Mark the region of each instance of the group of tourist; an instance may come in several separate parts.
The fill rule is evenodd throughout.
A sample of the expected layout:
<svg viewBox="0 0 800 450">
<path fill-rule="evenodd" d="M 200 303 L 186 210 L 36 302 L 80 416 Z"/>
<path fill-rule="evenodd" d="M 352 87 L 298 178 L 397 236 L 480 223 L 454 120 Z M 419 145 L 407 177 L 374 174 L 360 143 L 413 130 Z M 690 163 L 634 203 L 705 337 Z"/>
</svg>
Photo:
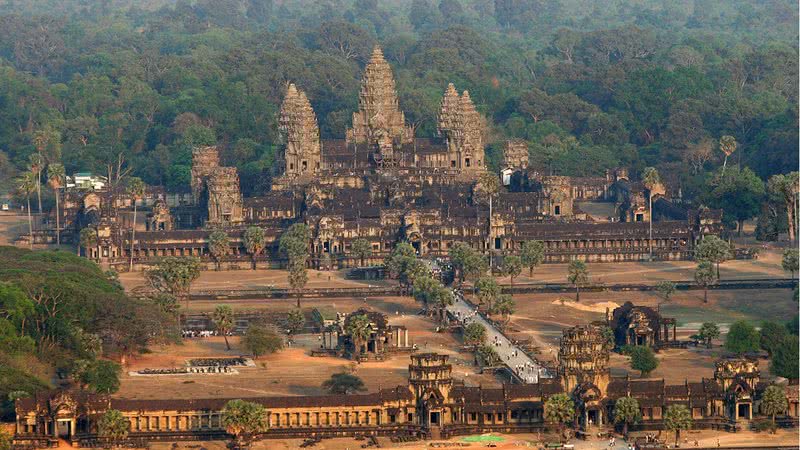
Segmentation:
<svg viewBox="0 0 800 450">
<path fill-rule="evenodd" d="M 182 338 L 203 338 L 222 335 L 218 331 L 214 330 L 182 330 L 181 332 Z M 233 333 L 232 332 L 228 332 L 227 335 L 232 337 Z"/>
</svg>

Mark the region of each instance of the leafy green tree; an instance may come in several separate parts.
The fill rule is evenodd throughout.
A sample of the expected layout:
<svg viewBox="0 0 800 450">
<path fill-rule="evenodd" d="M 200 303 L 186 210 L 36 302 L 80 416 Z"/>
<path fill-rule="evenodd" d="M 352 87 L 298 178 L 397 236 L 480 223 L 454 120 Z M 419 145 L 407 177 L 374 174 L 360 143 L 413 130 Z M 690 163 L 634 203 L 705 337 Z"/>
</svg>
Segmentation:
<svg viewBox="0 0 800 450">
<path fill-rule="evenodd" d="M 302 260 L 303 264 L 308 257 L 308 244 L 311 236 L 309 228 L 304 224 L 292 224 L 281 236 L 279 240 L 279 251 L 289 259 L 290 266 L 294 262 L 298 262 Z"/>
<path fill-rule="evenodd" d="M 463 328 L 463 337 L 465 344 L 472 346 L 479 346 L 484 344 L 486 340 L 487 334 L 486 328 L 482 324 L 473 321 Z"/>
<path fill-rule="evenodd" d="M 97 423 L 98 435 L 103 438 L 108 440 L 114 447 L 118 446 L 127 438 L 130 427 L 129 420 L 123 415 L 121 411 L 114 409 L 108 409 L 100 417 Z"/>
<path fill-rule="evenodd" d="M 772 357 L 777 346 L 785 339 L 789 336 L 789 332 L 783 324 L 769 321 L 764 321 L 761 326 L 760 333 L 760 347 L 767 352 L 770 357 Z"/>
<path fill-rule="evenodd" d="M 90 361 L 82 367 L 82 370 L 76 374 L 78 379 L 82 385 L 88 386 L 91 390 L 97 393 L 110 394 L 118 391 L 120 385 L 119 376 L 121 372 L 120 365 L 112 361 L 99 359 Z"/>
<path fill-rule="evenodd" d="M 668 281 L 660 281 L 655 286 L 656 291 L 662 299 L 657 306 L 657 308 L 660 312 L 660 307 L 663 303 L 667 303 L 672 295 L 675 291 L 676 287 L 675 283 Z"/>
<path fill-rule="evenodd" d="M 352 252 L 355 257 L 359 258 L 361 267 L 365 267 L 365 259 L 371 256 L 372 252 L 372 247 L 370 243 L 365 239 L 361 238 L 357 238 L 352 242 L 351 247 Z"/>
<path fill-rule="evenodd" d="M 687 407 L 683 405 L 669 405 L 664 415 L 664 425 L 667 430 L 675 431 L 675 445 L 677 448 L 680 437 L 681 430 L 688 430 L 692 425 L 691 413 Z"/>
<path fill-rule="evenodd" d="M 541 241 L 526 241 L 522 244 L 521 255 L 520 255 L 523 265 L 529 268 L 529 276 L 532 277 L 535 268 L 544 262 L 545 251 L 544 250 L 544 243 Z"/>
<path fill-rule="evenodd" d="M 198 259 L 194 257 L 163 257 L 153 267 L 145 272 L 145 278 L 152 289 L 158 292 L 171 295 L 179 301 L 185 298 L 187 309 L 188 307 L 189 293 L 192 283 L 200 276 L 200 263 Z"/>
<path fill-rule="evenodd" d="M 216 270 L 221 270 L 221 258 L 227 255 L 230 250 L 230 239 L 226 232 L 222 230 L 215 230 L 209 235 L 208 242 L 209 251 L 213 259 L 215 260 Z"/>
<path fill-rule="evenodd" d="M 222 412 L 222 424 L 227 432 L 233 436 L 238 448 L 247 447 L 254 437 L 259 434 L 267 431 L 269 424 L 267 412 L 263 405 L 253 402 L 238 399 L 227 402 Z"/>
<path fill-rule="evenodd" d="M 766 388 L 762 394 L 761 404 L 760 407 L 762 414 L 770 416 L 774 426 L 776 415 L 786 412 L 788 408 L 788 404 L 785 390 L 779 386 L 771 385 Z"/>
<path fill-rule="evenodd" d="M 695 249 L 695 259 L 699 261 L 707 261 L 716 265 L 716 276 L 718 281 L 720 278 L 720 272 L 719 267 L 721 263 L 730 259 L 733 257 L 731 249 L 728 243 L 716 236 L 712 235 L 707 235 L 697 245 Z"/>
<path fill-rule="evenodd" d="M 731 325 L 725 340 L 724 346 L 726 350 L 740 355 L 749 352 L 757 352 L 760 348 L 760 336 L 757 330 L 750 324 L 744 321 L 737 321 Z"/>
<path fill-rule="evenodd" d="M 650 215 L 649 226 L 649 238 L 648 242 L 649 252 L 649 259 L 653 261 L 652 234 L 652 225 L 654 218 L 652 205 L 653 195 L 653 190 L 657 187 L 661 185 L 661 177 L 657 170 L 653 167 L 646 167 L 642 174 L 642 182 L 648 190 L 648 211 Z"/>
<path fill-rule="evenodd" d="M 489 311 L 493 310 L 494 303 L 501 294 L 501 288 L 494 278 L 485 276 L 478 279 L 475 283 L 475 288 L 476 296 L 480 305 L 484 305 Z"/>
<path fill-rule="evenodd" d="M 565 424 L 570 423 L 574 420 L 575 412 L 575 406 L 573 400 L 566 394 L 561 393 L 550 396 L 545 402 L 544 407 L 544 417 L 546 421 L 557 425 L 560 433 L 563 437 L 564 433 Z"/>
<path fill-rule="evenodd" d="M 299 260 L 295 260 L 290 263 L 289 268 L 288 279 L 290 287 L 294 290 L 297 296 L 296 299 L 296 307 L 300 309 L 300 302 L 301 290 L 304 288 L 308 281 L 308 276 L 304 258 Z"/>
<path fill-rule="evenodd" d="M 713 265 L 710 261 L 700 261 L 695 271 L 694 276 L 695 282 L 699 285 L 703 286 L 704 294 L 704 303 L 708 303 L 708 287 L 713 284 L 717 280 L 715 271 Z"/>
<path fill-rule="evenodd" d="M 60 190 L 65 184 L 65 170 L 63 165 L 58 163 L 51 163 L 48 167 L 47 172 L 48 180 L 48 184 L 53 191 L 55 200 L 56 215 L 56 236 L 57 246 L 61 246 L 60 211 L 59 207 L 60 195 Z"/>
<path fill-rule="evenodd" d="M 641 419 L 640 407 L 638 401 L 632 397 L 621 397 L 614 403 L 613 416 L 614 424 L 623 424 L 623 434 L 627 439 L 628 433 L 628 428 L 629 424 L 634 424 Z"/>
<path fill-rule="evenodd" d="M 129 271 L 133 271 L 134 246 L 136 225 L 137 221 L 137 215 L 138 201 L 144 196 L 145 190 L 145 184 L 139 177 L 130 177 L 127 181 L 126 193 L 130 196 L 133 204 L 134 213 L 131 228 L 130 256 Z"/>
<path fill-rule="evenodd" d="M 422 302 L 426 311 L 430 311 L 434 294 L 434 291 L 438 282 L 431 276 L 423 276 L 415 279 L 412 289 L 412 295 L 416 301 Z"/>
<path fill-rule="evenodd" d="M 346 320 L 344 330 L 347 335 L 349 335 L 354 347 L 354 359 L 359 360 L 362 351 L 362 347 L 369 338 L 372 331 L 369 316 L 365 314 L 352 314 Z"/>
<path fill-rule="evenodd" d="M 411 244 L 404 242 L 397 244 L 386 261 L 386 265 L 389 271 L 393 276 L 398 278 L 399 284 L 407 286 L 413 284 L 415 279 L 421 276 L 425 276 L 428 272 L 425 265 L 417 259 L 416 252 Z"/>
<path fill-rule="evenodd" d="M 795 171 L 784 175 L 780 174 L 773 175 L 769 180 L 767 186 L 767 190 L 771 196 L 777 198 L 782 205 L 786 212 L 787 227 L 790 239 L 793 243 L 797 238 L 798 202 L 798 191 L 800 191 L 800 175 Z"/>
<path fill-rule="evenodd" d="M 256 359 L 260 356 L 269 353 L 274 353 L 283 348 L 283 340 L 273 329 L 264 327 L 259 325 L 250 325 L 247 329 L 241 341 L 243 347 L 252 353 Z"/>
<path fill-rule="evenodd" d="M 232 330 L 234 326 L 235 316 L 232 307 L 228 305 L 217 305 L 213 311 L 211 319 L 216 329 L 224 338 L 227 350 L 231 349 L 227 336 Z"/>
<path fill-rule="evenodd" d="M 256 260 L 258 255 L 264 250 L 266 243 L 263 229 L 257 226 L 250 226 L 245 231 L 243 235 L 243 241 L 246 251 L 251 255 L 252 261 L 252 269 L 256 271 Z"/>
<path fill-rule="evenodd" d="M 33 246 L 32 219 L 30 203 L 30 196 L 37 186 L 36 174 L 32 172 L 24 172 L 16 182 L 16 187 L 19 193 L 23 195 L 26 199 L 27 205 L 27 211 L 29 234 L 29 246 L 32 250 Z"/>
<path fill-rule="evenodd" d="M 709 349 L 712 347 L 712 340 L 718 338 L 721 334 L 719 327 L 715 323 L 709 322 L 704 322 L 699 329 L 698 336 L 700 340 L 704 341 Z"/>
<path fill-rule="evenodd" d="M 795 335 L 790 335 L 782 340 L 775 348 L 773 356 L 770 365 L 770 372 L 774 375 L 790 379 L 794 379 L 798 377 L 800 363 L 798 361 L 798 352 L 800 352 L 798 345 L 798 337 Z"/>
<path fill-rule="evenodd" d="M 512 285 L 513 285 L 514 279 L 517 276 L 521 273 L 523 265 L 520 257 L 511 255 L 503 258 L 502 272 L 505 276 L 509 276 Z"/>
<path fill-rule="evenodd" d="M 795 279 L 795 274 L 798 270 L 798 261 L 800 254 L 800 252 L 795 248 L 784 250 L 781 264 L 784 271 L 790 271 L 793 279 Z"/>
<path fill-rule="evenodd" d="M 641 377 L 644 377 L 657 368 L 659 363 L 652 349 L 646 346 L 634 346 L 630 353 L 630 357 L 631 369 L 638 370 L 641 372 Z"/>
<path fill-rule="evenodd" d="M 764 183 L 753 171 L 746 167 L 742 168 L 733 167 L 723 176 L 714 176 L 709 183 L 710 190 L 706 195 L 706 202 L 712 207 L 724 209 L 723 221 L 734 220 L 737 226 L 738 234 L 742 233 L 744 222 L 758 214 L 764 202 L 766 190 Z"/>
<path fill-rule="evenodd" d="M 589 277 L 588 269 L 583 261 L 577 260 L 572 260 L 568 267 L 568 274 L 567 278 L 570 284 L 576 287 L 576 302 L 580 302 L 580 288 L 588 283 Z"/>
<path fill-rule="evenodd" d="M 461 284 L 468 278 L 479 277 L 489 269 L 485 258 L 476 251 L 464 243 L 458 243 L 450 250 L 449 255 L 459 280 Z"/>
<path fill-rule="evenodd" d="M 479 346 L 476 351 L 477 356 L 481 360 L 483 365 L 487 367 L 493 367 L 498 365 L 502 363 L 502 361 L 494 346 L 490 345 L 484 343 Z"/>
<path fill-rule="evenodd" d="M 364 383 L 358 376 L 343 372 L 332 374 L 330 378 L 322 383 L 322 387 L 332 394 L 349 394 L 366 390 Z"/>
<path fill-rule="evenodd" d="M 292 334 L 297 334 L 301 332 L 305 324 L 305 317 L 300 309 L 292 309 L 287 315 L 287 324 L 288 328 Z"/>
<path fill-rule="evenodd" d="M 506 321 L 508 320 L 509 316 L 513 314 L 515 310 L 515 303 L 511 295 L 507 294 L 502 294 L 498 296 L 498 297 L 493 306 L 493 314 L 500 314 L 503 320 Z"/>
</svg>

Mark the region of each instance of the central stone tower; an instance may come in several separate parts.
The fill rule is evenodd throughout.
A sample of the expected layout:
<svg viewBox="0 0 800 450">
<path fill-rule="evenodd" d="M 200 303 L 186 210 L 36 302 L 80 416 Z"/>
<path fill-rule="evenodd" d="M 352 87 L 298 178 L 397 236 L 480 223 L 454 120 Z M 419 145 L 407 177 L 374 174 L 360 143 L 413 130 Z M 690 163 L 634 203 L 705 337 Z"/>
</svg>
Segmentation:
<svg viewBox="0 0 800 450">
<path fill-rule="evenodd" d="M 394 145 L 410 144 L 413 140 L 413 133 L 410 127 L 406 127 L 404 114 L 400 109 L 391 67 L 386 61 L 380 48 L 376 46 L 364 71 L 359 98 L 359 110 L 353 114 L 353 127 L 347 130 L 346 139 L 348 143 L 365 144 L 378 147 L 379 160 L 391 164 L 395 158 L 394 151 Z"/>
</svg>

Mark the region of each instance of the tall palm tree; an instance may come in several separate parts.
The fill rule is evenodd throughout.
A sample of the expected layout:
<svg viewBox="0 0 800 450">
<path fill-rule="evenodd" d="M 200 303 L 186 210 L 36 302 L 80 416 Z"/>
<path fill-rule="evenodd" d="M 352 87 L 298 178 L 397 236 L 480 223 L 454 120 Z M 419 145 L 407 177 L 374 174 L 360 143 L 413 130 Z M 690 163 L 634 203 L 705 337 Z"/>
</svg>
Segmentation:
<svg viewBox="0 0 800 450">
<path fill-rule="evenodd" d="M 643 183 L 648 190 L 649 212 L 650 216 L 649 225 L 649 258 L 651 262 L 653 258 L 652 235 L 652 227 L 654 216 L 652 206 L 653 189 L 658 186 L 661 182 L 660 176 L 657 170 L 653 167 L 646 167 L 643 172 L 642 179 Z"/>
<path fill-rule="evenodd" d="M 41 188 L 41 175 L 44 165 L 44 160 L 41 153 L 34 153 L 29 156 L 29 167 L 31 172 L 35 174 L 35 188 L 37 192 L 38 202 L 38 206 L 39 214 L 42 215 Z"/>
<path fill-rule="evenodd" d="M 56 228 L 57 244 L 60 248 L 60 218 L 59 197 L 60 199 L 59 189 L 63 187 L 65 178 L 65 170 L 63 164 L 53 163 L 48 166 L 48 184 L 54 191 L 56 211 Z"/>
<path fill-rule="evenodd" d="M 498 193 L 500 189 L 500 185 L 499 180 L 496 174 L 489 172 L 481 175 L 478 182 L 480 190 L 488 202 L 489 210 L 489 214 L 487 240 L 487 250 L 489 254 L 489 269 L 492 270 L 492 250 L 493 246 L 491 241 L 492 231 L 493 199 Z"/>
<path fill-rule="evenodd" d="M 143 197 L 145 190 L 145 184 L 139 177 L 132 177 L 128 179 L 126 190 L 132 199 L 134 211 L 133 220 L 131 227 L 130 258 L 129 271 L 133 271 L 134 246 L 136 222 L 137 220 L 137 201 Z"/>
<path fill-rule="evenodd" d="M 732 136 L 726 135 L 721 137 L 719 144 L 720 145 L 720 149 L 725 155 L 722 171 L 722 174 L 724 177 L 728 157 L 736 150 L 737 146 L 736 139 Z"/>
<path fill-rule="evenodd" d="M 265 238 L 263 230 L 259 227 L 255 226 L 251 226 L 246 229 L 243 235 L 243 241 L 246 251 L 251 255 L 252 261 L 252 269 L 256 270 L 257 266 L 256 261 L 257 255 L 265 248 Z"/>
<path fill-rule="evenodd" d="M 30 196 L 36 188 L 37 182 L 36 174 L 31 171 L 22 174 L 17 180 L 16 185 L 19 192 L 25 196 L 27 204 L 27 211 L 29 230 L 29 245 L 32 250 L 33 248 L 32 219 L 31 213 Z"/>
<path fill-rule="evenodd" d="M 355 349 L 354 355 L 358 361 L 361 353 L 361 348 L 371 334 L 370 323 L 369 317 L 365 314 L 359 314 L 350 317 L 345 326 L 345 332 L 350 335 L 350 337 L 353 342 Z"/>
</svg>

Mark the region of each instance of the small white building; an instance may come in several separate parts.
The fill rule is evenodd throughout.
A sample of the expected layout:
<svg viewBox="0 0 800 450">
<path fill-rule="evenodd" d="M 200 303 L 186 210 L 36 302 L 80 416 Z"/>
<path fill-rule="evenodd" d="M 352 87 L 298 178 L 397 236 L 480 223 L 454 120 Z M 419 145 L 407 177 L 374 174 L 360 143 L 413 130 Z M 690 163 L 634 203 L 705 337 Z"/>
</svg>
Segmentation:
<svg viewBox="0 0 800 450">
<path fill-rule="evenodd" d="M 86 172 L 78 172 L 71 177 L 67 177 L 67 181 L 66 188 L 79 188 L 95 190 L 100 190 L 104 188 L 107 181 L 105 177 L 93 175 L 92 173 Z"/>
</svg>

